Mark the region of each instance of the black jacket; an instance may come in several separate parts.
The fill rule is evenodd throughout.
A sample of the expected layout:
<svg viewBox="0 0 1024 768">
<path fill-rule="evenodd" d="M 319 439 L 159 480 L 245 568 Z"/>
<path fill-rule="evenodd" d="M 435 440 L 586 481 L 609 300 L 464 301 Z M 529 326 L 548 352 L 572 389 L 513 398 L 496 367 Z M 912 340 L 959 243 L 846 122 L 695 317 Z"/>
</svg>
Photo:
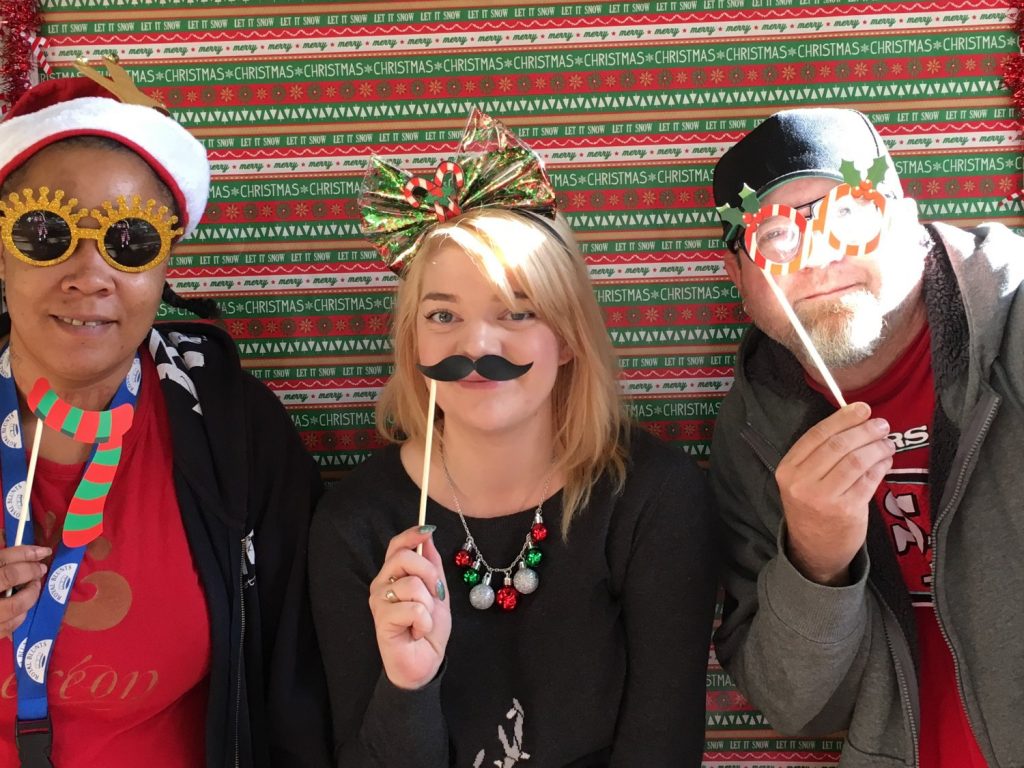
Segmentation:
<svg viewBox="0 0 1024 768">
<path fill-rule="evenodd" d="M 212 325 L 193 323 L 157 324 L 145 343 L 154 358 L 162 384 L 174 448 L 174 480 L 187 538 L 206 594 L 211 627 L 211 657 L 206 736 L 206 768 L 312 768 L 330 764 L 327 698 L 321 661 L 310 613 L 306 569 L 307 535 L 311 513 L 322 489 L 317 469 L 276 396 L 243 370 L 231 338 Z"/>
</svg>

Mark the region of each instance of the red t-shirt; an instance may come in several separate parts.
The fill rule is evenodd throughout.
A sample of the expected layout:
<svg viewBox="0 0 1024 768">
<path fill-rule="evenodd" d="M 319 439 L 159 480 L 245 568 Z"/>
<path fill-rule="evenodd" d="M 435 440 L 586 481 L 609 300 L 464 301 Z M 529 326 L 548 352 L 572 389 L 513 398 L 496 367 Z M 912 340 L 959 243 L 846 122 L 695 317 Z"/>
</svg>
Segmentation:
<svg viewBox="0 0 1024 768">
<path fill-rule="evenodd" d="M 953 656 L 939 628 L 932 601 L 932 528 L 928 479 L 934 395 L 929 330 L 926 326 L 901 358 L 872 384 L 859 390 L 844 393 L 847 402 L 866 401 L 872 408 L 872 416 L 885 418 L 891 427 L 889 438 L 896 446 L 893 466 L 876 491 L 876 502 L 883 516 L 915 610 L 921 668 L 920 683 L 920 765 L 924 768 L 986 768 L 986 763 L 976 743 L 957 689 Z M 820 385 L 808 379 L 815 388 L 832 399 Z"/>
<path fill-rule="evenodd" d="M 143 377 L 133 427 L 126 433 L 122 458 L 105 508 L 103 533 L 87 547 L 52 654 L 47 685 L 54 735 L 52 761 L 60 768 L 195 768 L 205 763 L 205 722 L 210 643 L 206 599 L 187 543 L 172 478 L 172 445 L 163 396 L 151 358 L 143 351 Z M 84 465 L 64 465 L 40 459 L 31 496 L 36 543 L 56 548 L 68 505 L 84 470 Z M 3 638 L 0 649 L 0 766 L 18 765 L 13 736 L 16 711 L 16 686 L 11 638 Z"/>
</svg>

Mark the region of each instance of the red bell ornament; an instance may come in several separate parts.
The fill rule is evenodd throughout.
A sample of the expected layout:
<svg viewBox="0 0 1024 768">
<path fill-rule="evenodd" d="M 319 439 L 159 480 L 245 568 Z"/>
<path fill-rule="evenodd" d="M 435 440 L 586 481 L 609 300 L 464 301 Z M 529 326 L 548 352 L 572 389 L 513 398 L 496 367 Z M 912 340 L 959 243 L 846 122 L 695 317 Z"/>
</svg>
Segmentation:
<svg viewBox="0 0 1024 768">
<path fill-rule="evenodd" d="M 509 612 L 515 609 L 518 601 L 518 593 L 513 586 L 506 584 L 497 591 L 495 600 L 498 606 L 504 611 Z"/>
</svg>

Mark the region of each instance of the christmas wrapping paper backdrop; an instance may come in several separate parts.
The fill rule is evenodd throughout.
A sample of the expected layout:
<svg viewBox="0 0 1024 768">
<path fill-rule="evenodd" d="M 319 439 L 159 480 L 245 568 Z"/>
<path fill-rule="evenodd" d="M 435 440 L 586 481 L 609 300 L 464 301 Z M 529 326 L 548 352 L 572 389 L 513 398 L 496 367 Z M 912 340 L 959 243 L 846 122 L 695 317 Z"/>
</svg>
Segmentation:
<svg viewBox="0 0 1024 768">
<path fill-rule="evenodd" d="M 797 105 L 849 105 L 868 113 L 889 145 L 908 193 L 918 199 L 922 217 L 965 224 L 994 219 L 1019 226 L 1019 204 L 1000 201 L 1021 186 L 1020 123 L 999 75 L 1006 56 L 1019 49 L 1004 0 L 903 0 L 899 2 L 782 0 L 672 0 L 606 3 L 464 0 L 284 4 L 268 0 L 47 0 L 42 3 L 47 60 L 55 76 L 67 75 L 75 57 L 114 53 L 148 92 L 162 100 L 209 149 L 214 183 L 203 226 L 174 256 L 171 280 L 177 290 L 216 296 L 247 367 L 279 395 L 328 478 L 352 466 L 381 444 L 373 429 L 373 403 L 391 370 L 387 332 L 396 281 L 359 236 L 355 196 L 370 153 L 378 153 L 412 170 L 429 170 L 451 154 L 472 105 L 501 118 L 545 157 L 564 211 L 578 233 L 608 328 L 625 367 L 622 388 L 642 425 L 705 461 L 720 400 L 730 386 L 735 349 L 746 322 L 737 294 L 724 272 L 711 200 L 711 167 L 727 148 L 774 109 Z M 708 676 L 707 767 L 834 766 L 841 741 L 782 738 L 740 697 L 712 655 Z"/>
</svg>

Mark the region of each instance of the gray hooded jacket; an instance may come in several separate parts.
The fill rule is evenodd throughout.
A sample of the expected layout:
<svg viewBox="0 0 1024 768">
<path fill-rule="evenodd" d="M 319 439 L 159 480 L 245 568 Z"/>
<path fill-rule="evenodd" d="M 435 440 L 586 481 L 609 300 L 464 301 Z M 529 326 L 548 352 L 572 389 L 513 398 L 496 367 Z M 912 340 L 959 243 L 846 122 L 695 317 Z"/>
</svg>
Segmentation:
<svg viewBox="0 0 1024 768">
<path fill-rule="evenodd" d="M 710 476 L 724 523 L 726 545 L 724 618 L 716 637 L 718 656 L 740 688 L 779 731 L 794 735 L 819 735 L 848 730 L 841 766 L 917 766 L 919 719 L 915 627 L 910 601 L 880 513 L 873 509 L 866 544 L 851 565 L 851 584 L 837 589 L 806 581 L 785 556 L 782 506 L 773 471 L 795 440 L 833 409 L 807 385 L 795 357 L 753 328 L 740 346 L 734 388 L 722 404 L 713 442 Z M 939 224 L 929 227 L 935 242 L 924 273 L 924 297 L 930 326 L 936 403 L 932 433 L 930 484 L 935 605 L 939 622 L 954 654 L 960 695 L 982 752 L 992 767 L 1024 766 L 1024 562 L 1024 294 L 1024 240 L 998 224 L 967 231 Z"/>
</svg>

